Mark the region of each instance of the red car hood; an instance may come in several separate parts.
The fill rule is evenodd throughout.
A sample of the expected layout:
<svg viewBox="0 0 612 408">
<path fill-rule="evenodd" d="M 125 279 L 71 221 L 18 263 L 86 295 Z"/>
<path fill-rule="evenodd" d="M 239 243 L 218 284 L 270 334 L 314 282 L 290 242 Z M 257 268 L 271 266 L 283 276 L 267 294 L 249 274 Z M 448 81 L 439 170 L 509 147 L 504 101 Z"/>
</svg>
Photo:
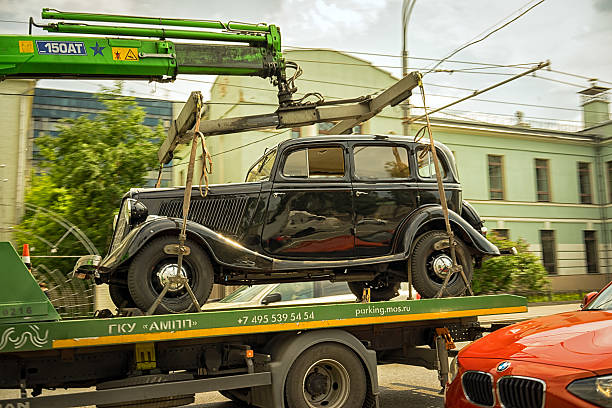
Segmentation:
<svg viewBox="0 0 612 408">
<path fill-rule="evenodd" d="M 464 348 L 460 354 L 460 358 L 489 358 L 528 361 L 588 370 L 601 374 L 612 372 L 612 311 L 578 311 L 563 313 L 539 318 L 515 324 L 494 332 Z"/>
</svg>

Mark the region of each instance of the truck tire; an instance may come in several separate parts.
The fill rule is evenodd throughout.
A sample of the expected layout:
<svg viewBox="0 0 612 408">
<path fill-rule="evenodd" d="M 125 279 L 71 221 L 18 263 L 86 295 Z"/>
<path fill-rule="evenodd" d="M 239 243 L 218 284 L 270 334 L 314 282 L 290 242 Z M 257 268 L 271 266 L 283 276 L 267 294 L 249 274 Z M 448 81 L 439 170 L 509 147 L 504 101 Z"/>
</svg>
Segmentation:
<svg viewBox="0 0 612 408">
<path fill-rule="evenodd" d="M 363 292 L 364 288 L 370 286 L 371 287 L 370 296 L 370 300 L 374 302 L 377 301 L 384 301 L 389 300 L 399 295 L 399 291 L 401 282 L 389 282 L 388 284 L 380 286 L 376 286 L 375 284 L 371 286 L 371 283 L 365 282 L 348 282 L 348 286 L 351 291 L 357 298 L 357 300 L 362 301 Z"/>
<path fill-rule="evenodd" d="M 176 273 L 178 260 L 176 255 L 169 255 L 164 252 L 164 246 L 171 244 L 176 244 L 178 239 L 174 236 L 164 236 L 154 239 L 143 246 L 133 259 L 129 267 L 127 280 L 130 293 L 137 307 L 144 311 L 151 307 L 164 288 L 164 281 L 167 276 Z M 188 239 L 184 244 L 190 248 L 190 254 L 183 257 L 183 275 L 189 279 L 189 284 L 196 298 L 201 306 L 205 303 L 211 293 L 213 282 L 213 267 L 205 250 L 196 242 Z M 188 292 L 183 285 L 169 290 L 155 311 L 156 314 L 197 311 Z"/>
<path fill-rule="evenodd" d="M 435 296 L 441 287 L 444 281 L 448 267 L 452 263 L 449 248 L 437 250 L 433 247 L 438 241 L 449 240 L 445 231 L 430 231 L 418 237 L 410 261 L 412 272 L 413 286 L 422 298 L 431 298 Z M 469 249 L 464 242 L 455 237 L 456 244 L 455 249 L 457 263 L 461 265 L 468 281 L 471 281 L 473 273 L 473 261 Z M 443 296 L 460 296 L 466 291 L 466 286 L 460 274 L 454 274 L 449 281 Z"/>
<path fill-rule="evenodd" d="M 365 371 L 358 357 L 350 349 L 343 345 L 328 342 L 315 345 L 305 351 L 295 360 L 288 373 L 285 385 L 285 396 L 289 408 L 361 408 L 364 404 L 367 388 Z"/>
<path fill-rule="evenodd" d="M 128 308 L 135 308 L 136 306 L 127 286 L 123 286 L 114 284 L 109 284 L 109 294 L 111 299 L 117 308 L 121 309 Z"/>
</svg>

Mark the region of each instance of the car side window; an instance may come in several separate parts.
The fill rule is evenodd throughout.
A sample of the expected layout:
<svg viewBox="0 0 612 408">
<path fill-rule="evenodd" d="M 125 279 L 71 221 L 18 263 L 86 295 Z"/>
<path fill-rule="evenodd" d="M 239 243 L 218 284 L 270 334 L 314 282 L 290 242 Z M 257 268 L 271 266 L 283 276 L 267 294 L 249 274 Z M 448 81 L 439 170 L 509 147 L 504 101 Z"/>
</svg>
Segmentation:
<svg viewBox="0 0 612 408">
<path fill-rule="evenodd" d="M 353 148 L 353 153 L 355 169 L 355 178 L 363 180 L 394 179 L 405 179 L 410 177 L 410 168 L 408 158 L 408 151 L 405 147 L 397 146 L 375 146 L 371 145 L 361 146 L 358 145 Z"/>
<path fill-rule="evenodd" d="M 276 289 L 273 290 L 273 293 L 277 293 L 281 294 L 281 301 L 299 300 L 308 299 L 314 297 L 314 282 L 295 282 L 293 283 L 282 283 L 278 285 Z"/>
<path fill-rule="evenodd" d="M 324 281 L 315 282 L 315 297 L 322 297 L 342 295 L 350 294 L 352 293 L 349 288 L 347 282 L 336 282 Z"/>
<path fill-rule="evenodd" d="M 345 173 L 343 148 L 339 147 L 313 147 L 311 148 L 306 148 L 293 151 L 287 155 L 282 172 L 283 176 L 291 178 L 343 178 Z"/>
<path fill-rule="evenodd" d="M 417 151 L 418 173 L 421 178 L 435 178 L 436 176 L 434 161 L 433 155 L 429 149 L 421 147 Z M 438 156 L 442 179 L 445 179 L 447 174 L 446 165 L 442 157 L 441 153 L 437 150 L 437 156 Z"/>
</svg>

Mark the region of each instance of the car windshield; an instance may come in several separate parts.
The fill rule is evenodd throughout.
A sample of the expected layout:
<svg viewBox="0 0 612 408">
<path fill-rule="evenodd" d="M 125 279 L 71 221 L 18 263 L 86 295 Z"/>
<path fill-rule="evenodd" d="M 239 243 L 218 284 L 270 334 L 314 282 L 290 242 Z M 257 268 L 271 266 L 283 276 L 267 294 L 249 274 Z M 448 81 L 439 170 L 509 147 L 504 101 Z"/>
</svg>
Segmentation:
<svg viewBox="0 0 612 408">
<path fill-rule="evenodd" d="M 610 285 L 602 291 L 584 310 L 612 310 L 612 285 Z"/>
<path fill-rule="evenodd" d="M 232 293 L 219 301 L 221 303 L 225 303 L 246 302 L 250 301 L 256 297 L 262 290 L 266 285 L 254 285 L 252 286 L 242 286 Z"/>
<path fill-rule="evenodd" d="M 273 148 L 273 150 L 264 155 L 249 171 L 246 178 L 246 182 L 256 182 L 261 181 L 268 180 L 275 160 L 277 150 Z"/>
</svg>

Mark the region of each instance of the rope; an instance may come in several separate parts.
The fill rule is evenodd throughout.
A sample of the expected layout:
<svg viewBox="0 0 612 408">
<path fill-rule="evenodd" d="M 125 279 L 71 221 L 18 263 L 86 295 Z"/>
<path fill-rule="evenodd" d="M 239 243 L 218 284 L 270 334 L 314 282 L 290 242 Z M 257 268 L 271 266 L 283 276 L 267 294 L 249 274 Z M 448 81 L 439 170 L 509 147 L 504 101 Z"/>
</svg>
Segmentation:
<svg viewBox="0 0 612 408">
<path fill-rule="evenodd" d="M 435 298 L 441 297 L 445 290 L 451 275 L 455 273 L 460 273 L 470 294 L 474 295 L 470 284 L 461 265 L 457 265 L 454 234 L 451 227 L 449 218 L 448 205 L 441 174 L 439 161 L 437 155 L 430 121 L 425 98 L 425 93 L 421 75 L 419 72 L 418 76 L 419 78 L 418 83 L 421 92 L 423 103 L 424 115 L 426 119 L 426 126 L 421 128 L 415 137 L 416 141 L 418 135 L 423 129 L 427 129 L 429 137 L 429 142 L 428 149 L 423 149 L 431 151 L 433 158 L 439 195 L 444 217 L 445 224 L 449 245 L 452 263 L 451 270 L 446 276 L 443 284 Z M 423 136 L 417 139 L 420 140 Z"/>
</svg>

